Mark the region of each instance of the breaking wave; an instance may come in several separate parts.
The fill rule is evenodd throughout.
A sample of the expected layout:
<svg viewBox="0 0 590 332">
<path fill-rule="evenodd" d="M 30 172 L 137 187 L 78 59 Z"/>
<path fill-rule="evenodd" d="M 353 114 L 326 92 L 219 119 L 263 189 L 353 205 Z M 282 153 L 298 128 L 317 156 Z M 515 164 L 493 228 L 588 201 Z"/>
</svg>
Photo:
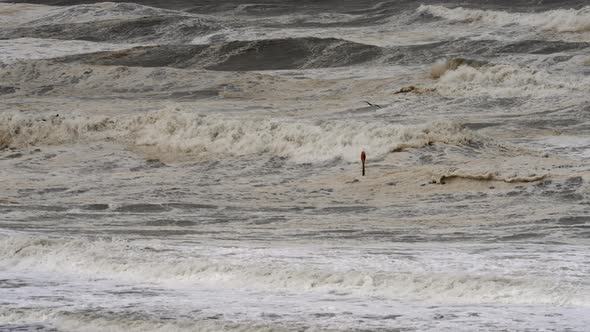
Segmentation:
<svg viewBox="0 0 590 332">
<path fill-rule="evenodd" d="M 456 70 L 460 66 L 467 65 L 465 66 L 479 67 L 485 64 L 480 61 L 466 59 L 460 58 L 451 58 L 449 59 L 442 59 L 433 64 L 431 68 L 431 77 L 436 79 L 441 77 L 444 73 L 450 70 Z"/>
<path fill-rule="evenodd" d="M 150 149 L 161 154 L 172 153 L 205 157 L 212 156 L 240 156 L 268 154 L 288 158 L 295 162 L 318 162 L 341 158 L 347 161 L 356 161 L 360 150 L 364 148 L 375 157 L 382 156 L 392 151 L 413 147 L 417 148 L 434 143 L 465 144 L 476 138 L 473 133 L 459 124 L 450 122 L 437 122 L 421 125 L 404 125 L 376 122 L 360 122 L 349 120 L 305 122 L 286 119 L 253 118 L 205 115 L 174 109 L 167 109 L 135 116 L 119 117 L 94 117 L 79 115 L 43 116 L 18 113 L 5 113 L 0 115 L 0 146 L 28 146 L 70 144 L 95 141 L 112 141 Z"/>
<path fill-rule="evenodd" d="M 583 32 L 590 31 L 590 5 L 577 10 L 573 9 L 559 9 L 547 11 L 539 13 L 512 13 L 501 11 L 470 9 L 460 7 L 451 9 L 443 6 L 433 5 L 422 5 L 416 10 L 419 14 L 442 18 L 450 21 L 470 23 L 475 22 L 481 22 L 500 26 L 513 25 L 527 26 L 540 29 L 545 31 L 564 32 Z"/>
<path fill-rule="evenodd" d="M 437 91 L 444 95 L 460 95 L 477 96 L 488 95 L 500 97 L 543 97 L 558 94 L 577 92 L 584 93 L 590 91 L 590 80 L 586 77 L 561 77 L 545 71 L 505 64 L 477 66 L 461 65 L 452 71 L 452 67 L 442 66 L 444 70 L 437 70 L 443 73 L 435 86 Z"/>
<path fill-rule="evenodd" d="M 153 42 L 169 43 L 188 42 L 202 34 L 208 34 L 220 29 L 222 25 L 219 19 L 215 19 L 209 16 L 192 14 L 181 12 L 161 9 L 127 3 L 98 3 L 100 4 L 80 5 L 56 8 L 50 6 L 45 16 L 36 15 L 35 19 L 0 31 L 0 38 L 9 39 L 29 37 L 30 38 L 47 38 L 65 40 L 76 40 L 135 43 L 142 42 L 155 43 Z"/>
<path fill-rule="evenodd" d="M 122 241 L 52 239 L 24 236 L 0 239 L 0 266 L 22 270 L 41 269 L 89 278 L 103 277 L 116 280 L 160 283 L 166 285 L 209 285 L 256 289 L 260 288 L 300 292 L 341 292 L 362 295 L 381 296 L 389 298 L 461 303 L 515 303 L 520 304 L 589 305 L 584 292 L 573 293 L 575 287 L 571 283 L 561 284 L 541 278 L 525 278 L 480 274 L 458 273 L 431 273 L 427 271 L 404 271 L 396 272 L 362 268 L 350 269 L 336 269 L 299 266 L 288 261 L 259 259 L 245 261 L 239 257 L 229 258 L 206 258 L 189 254 L 169 256 L 166 250 L 156 250 Z"/>
<path fill-rule="evenodd" d="M 185 12 L 169 10 L 141 5 L 133 3 L 102 2 L 93 4 L 85 4 L 63 7 L 48 7 L 47 15 L 41 18 L 35 19 L 26 23 L 28 25 L 42 25 L 53 24 L 82 23 L 109 20 L 126 20 L 149 16 L 174 16 L 197 17 L 197 15 L 191 14 Z"/>
</svg>

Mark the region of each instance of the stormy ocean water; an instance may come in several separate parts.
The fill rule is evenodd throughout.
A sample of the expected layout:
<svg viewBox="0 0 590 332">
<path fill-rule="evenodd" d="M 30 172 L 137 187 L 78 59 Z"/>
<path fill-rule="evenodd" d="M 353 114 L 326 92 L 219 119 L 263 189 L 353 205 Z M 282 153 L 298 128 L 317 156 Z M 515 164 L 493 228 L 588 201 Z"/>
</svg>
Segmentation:
<svg viewBox="0 0 590 332">
<path fill-rule="evenodd" d="M 280 0 L 151 0 L 119 3 L 69 0 L 0 1 L 0 331 L 588 331 L 590 316 L 590 6 L 587 0 L 392 1 Z M 367 175 L 361 176 L 360 152 L 367 153 Z"/>
</svg>

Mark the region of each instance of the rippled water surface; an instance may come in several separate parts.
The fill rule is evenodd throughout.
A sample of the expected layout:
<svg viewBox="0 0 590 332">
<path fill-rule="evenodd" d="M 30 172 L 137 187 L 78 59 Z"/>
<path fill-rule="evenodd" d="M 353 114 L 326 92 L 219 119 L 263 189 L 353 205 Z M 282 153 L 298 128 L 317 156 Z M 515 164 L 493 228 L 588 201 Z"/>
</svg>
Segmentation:
<svg viewBox="0 0 590 332">
<path fill-rule="evenodd" d="M 192 1 L 123 3 L 46 0 L 37 4 L 0 2 L 0 331 L 587 331 L 590 302 L 590 186 L 590 8 L 585 1 L 501 1 L 456 3 L 399 1 Z M 360 151 L 367 151 L 366 176 L 361 176 Z"/>
</svg>

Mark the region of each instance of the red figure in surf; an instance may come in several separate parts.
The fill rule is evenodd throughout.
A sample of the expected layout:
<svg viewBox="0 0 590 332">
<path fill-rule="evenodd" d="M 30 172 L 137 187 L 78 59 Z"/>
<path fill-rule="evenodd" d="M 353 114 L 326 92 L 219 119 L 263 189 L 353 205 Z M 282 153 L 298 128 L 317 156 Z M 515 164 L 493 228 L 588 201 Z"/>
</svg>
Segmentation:
<svg viewBox="0 0 590 332">
<path fill-rule="evenodd" d="M 363 149 L 361 153 L 362 169 L 362 176 L 365 176 L 365 167 L 366 155 L 364 149 Z"/>
</svg>

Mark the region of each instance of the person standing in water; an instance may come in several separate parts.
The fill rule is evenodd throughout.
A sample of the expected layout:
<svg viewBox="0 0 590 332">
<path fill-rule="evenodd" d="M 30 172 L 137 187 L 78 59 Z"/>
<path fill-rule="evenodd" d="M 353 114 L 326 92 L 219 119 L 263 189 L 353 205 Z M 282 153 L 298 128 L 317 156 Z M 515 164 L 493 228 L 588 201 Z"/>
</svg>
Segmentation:
<svg viewBox="0 0 590 332">
<path fill-rule="evenodd" d="M 365 168 L 366 154 L 364 148 L 361 153 L 362 170 L 362 176 L 365 176 Z"/>
</svg>

